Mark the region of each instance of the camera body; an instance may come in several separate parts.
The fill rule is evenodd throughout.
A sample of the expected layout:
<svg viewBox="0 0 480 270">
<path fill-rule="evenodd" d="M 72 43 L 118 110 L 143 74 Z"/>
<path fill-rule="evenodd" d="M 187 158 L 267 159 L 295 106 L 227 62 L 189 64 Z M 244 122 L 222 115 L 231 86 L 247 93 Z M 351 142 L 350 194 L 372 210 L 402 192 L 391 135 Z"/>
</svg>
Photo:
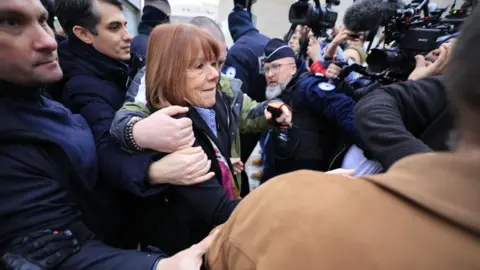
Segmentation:
<svg viewBox="0 0 480 270">
<path fill-rule="evenodd" d="M 323 32 L 327 29 L 334 27 L 337 19 L 338 13 L 331 9 L 331 5 L 337 5 L 341 2 L 338 0 L 328 0 L 326 6 L 321 6 L 319 0 L 315 0 L 315 5 L 310 4 L 307 0 L 300 0 L 291 5 L 289 12 L 289 20 L 291 24 L 298 25 L 304 25 L 309 27 L 316 36 L 321 36 Z"/>
<path fill-rule="evenodd" d="M 372 49 L 367 58 L 368 69 L 370 73 L 381 74 L 388 79 L 387 81 L 393 82 L 406 80 L 415 67 L 415 56 L 420 54 L 424 55 L 437 48 L 437 41 L 440 37 L 457 32 L 460 26 L 465 19 L 463 11 L 455 16 L 447 16 L 442 19 L 442 15 L 447 9 L 442 9 L 427 16 L 420 16 L 422 9 L 418 8 L 418 1 L 414 1 L 403 9 L 397 11 L 396 15 L 389 18 L 384 25 L 385 27 L 385 44 L 394 44 L 390 49 Z M 424 14 L 429 14 L 428 7 L 427 10 L 423 9 Z"/>
</svg>

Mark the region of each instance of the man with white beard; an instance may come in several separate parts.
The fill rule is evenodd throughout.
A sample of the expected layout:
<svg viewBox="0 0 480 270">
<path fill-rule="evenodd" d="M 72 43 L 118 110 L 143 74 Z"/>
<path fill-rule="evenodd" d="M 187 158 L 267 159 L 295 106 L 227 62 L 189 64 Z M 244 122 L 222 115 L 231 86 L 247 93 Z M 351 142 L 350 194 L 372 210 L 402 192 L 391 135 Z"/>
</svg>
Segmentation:
<svg viewBox="0 0 480 270">
<path fill-rule="evenodd" d="M 265 47 L 265 60 L 264 71 L 267 83 L 266 94 L 267 99 L 279 98 L 293 110 L 293 127 L 281 127 L 271 131 L 267 135 L 264 150 L 265 157 L 263 182 L 277 175 L 301 169 L 324 171 L 330 170 L 330 163 L 334 157 L 340 143 L 359 143 L 354 125 L 354 116 L 353 111 L 355 103 L 351 98 L 337 91 L 335 86 L 329 83 L 325 77 L 308 73 L 303 64 L 297 63 L 293 50 L 283 41 L 279 39 L 272 39 Z"/>
</svg>

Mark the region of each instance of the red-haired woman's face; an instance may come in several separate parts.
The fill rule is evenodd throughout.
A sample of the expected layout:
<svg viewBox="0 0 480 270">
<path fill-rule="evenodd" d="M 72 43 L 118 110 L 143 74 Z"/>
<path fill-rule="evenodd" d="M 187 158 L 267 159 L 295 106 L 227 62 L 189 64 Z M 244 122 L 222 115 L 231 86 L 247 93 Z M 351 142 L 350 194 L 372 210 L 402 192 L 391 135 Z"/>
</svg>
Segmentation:
<svg viewBox="0 0 480 270">
<path fill-rule="evenodd" d="M 189 94 L 190 100 L 188 100 L 191 105 L 204 108 L 209 108 L 213 107 L 216 101 L 216 90 L 217 84 L 219 77 L 218 65 L 218 61 L 210 61 L 206 59 L 202 54 L 195 61 L 193 67 L 188 69 L 187 74 L 187 91 Z"/>
</svg>

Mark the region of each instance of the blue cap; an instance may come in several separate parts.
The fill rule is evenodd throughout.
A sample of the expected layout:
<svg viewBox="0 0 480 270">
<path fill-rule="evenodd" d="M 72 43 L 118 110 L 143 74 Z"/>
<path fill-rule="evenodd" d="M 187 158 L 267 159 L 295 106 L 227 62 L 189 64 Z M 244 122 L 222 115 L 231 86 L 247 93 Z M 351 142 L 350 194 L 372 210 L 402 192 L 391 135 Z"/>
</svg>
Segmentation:
<svg viewBox="0 0 480 270">
<path fill-rule="evenodd" d="M 282 58 L 291 57 L 295 58 L 295 54 L 292 48 L 287 45 L 283 40 L 276 38 L 275 39 L 271 39 L 266 45 L 264 51 L 265 59 L 265 63 L 269 63 Z"/>
</svg>

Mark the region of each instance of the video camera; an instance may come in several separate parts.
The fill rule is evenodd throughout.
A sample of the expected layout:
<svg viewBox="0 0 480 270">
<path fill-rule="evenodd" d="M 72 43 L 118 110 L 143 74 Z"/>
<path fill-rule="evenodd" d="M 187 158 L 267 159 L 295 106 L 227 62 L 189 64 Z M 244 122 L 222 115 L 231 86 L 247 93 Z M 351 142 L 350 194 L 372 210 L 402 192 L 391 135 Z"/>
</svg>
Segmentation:
<svg viewBox="0 0 480 270">
<path fill-rule="evenodd" d="M 291 5 L 289 12 L 289 19 L 290 23 L 297 25 L 304 25 L 309 27 L 315 35 L 319 36 L 327 29 L 334 27 L 338 16 L 337 12 L 333 11 L 331 8 L 332 5 L 339 5 L 341 1 L 337 0 L 327 0 L 327 4 L 325 6 L 321 6 L 319 0 L 315 0 L 315 5 L 311 5 L 307 0 L 300 0 Z"/>
<path fill-rule="evenodd" d="M 384 34 L 384 42 L 391 47 L 381 49 L 375 48 L 370 51 L 367 58 L 368 72 L 383 77 L 385 82 L 394 82 L 406 80 L 415 67 L 415 61 L 414 56 L 420 54 L 424 55 L 437 48 L 437 41 L 440 37 L 458 32 L 460 26 L 468 15 L 465 8 L 457 10 L 453 9 L 453 5 L 448 15 L 442 18 L 443 13 L 447 10 L 446 8 L 430 12 L 428 8 L 428 0 L 414 0 L 403 9 L 397 11 L 395 15 L 390 17 L 383 25 L 385 27 Z M 423 10 L 423 17 L 421 14 Z"/>
<path fill-rule="evenodd" d="M 298 25 L 308 26 L 312 31 L 315 37 L 326 36 L 326 30 L 334 27 L 337 19 L 338 13 L 332 9 L 332 5 L 336 6 L 340 4 L 340 0 L 326 0 L 326 5 L 322 6 L 319 0 L 314 0 L 314 5 L 310 4 L 308 0 L 299 0 L 292 4 L 289 10 L 289 20 L 292 25 L 289 31 L 285 37 L 285 43 L 290 40 Z M 303 40 L 299 54 L 299 58 L 303 58 L 306 56 L 306 52 L 308 45 L 308 40 Z"/>
</svg>

